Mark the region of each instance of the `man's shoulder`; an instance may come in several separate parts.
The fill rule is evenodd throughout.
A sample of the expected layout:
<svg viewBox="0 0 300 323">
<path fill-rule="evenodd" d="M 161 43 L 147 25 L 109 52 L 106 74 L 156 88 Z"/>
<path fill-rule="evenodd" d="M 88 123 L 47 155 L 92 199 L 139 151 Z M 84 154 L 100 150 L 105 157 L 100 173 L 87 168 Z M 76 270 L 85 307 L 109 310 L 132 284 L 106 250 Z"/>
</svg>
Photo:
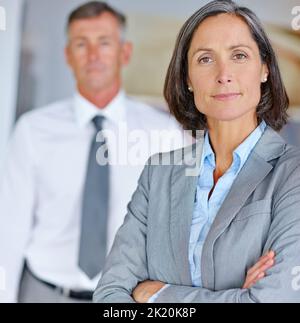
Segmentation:
<svg viewBox="0 0 300 323">
<path fill-rule="evenodd" d="M 128 111 L 129 115 L 130 113 L 134 115 L 150 117 L 152 116 L 156 118 L 161 118 L 165 120 L 169 120 L 173 118 L 168 111 L 161 106 L 155 106 L 151 104 L 147 103 L 141 99 L 127 96 L 126 98 Z"/>
<path fill-rule="evenodd" d="M 53 102 L 43 106 L 34 109 L 27 112 L 22 115 L 21 119 L 26 122 L 37 122 L 42 119 L 50 119 L 48 120 L 54 119 L 68 117 L 70 116 L 73 99 L 70 98 L 62 100 Z"/>
<path fill-rule="evenodd" d="M 22 136 L 27 133 L 32 138 L 38 138 L 42 134 L 52 134 L 63 129 L 66 129 L 67 124 L 73 124 L 73 120 L 74 118 L 72 108 L 72 99 L 67 99 L 65 100 L 57 101 L 41 107 L 36 108 L 21 115 L 16 124 L 14 132 L 15 132 L 17 136 Z"/>
<path fill-rule="evenodd" d="M 182 130 L 179 124 L 171 114 L 165 109 L 161 106 L 157 107 L 144 102 L 137 98 L 127 97 L 127 104 L 126 108 L 128 117 L 133 120 L 134 124 L 145 129 L 153 130 L 157 129 L 158 130 L 176 130 L 181 132 Z"/>
</svg>

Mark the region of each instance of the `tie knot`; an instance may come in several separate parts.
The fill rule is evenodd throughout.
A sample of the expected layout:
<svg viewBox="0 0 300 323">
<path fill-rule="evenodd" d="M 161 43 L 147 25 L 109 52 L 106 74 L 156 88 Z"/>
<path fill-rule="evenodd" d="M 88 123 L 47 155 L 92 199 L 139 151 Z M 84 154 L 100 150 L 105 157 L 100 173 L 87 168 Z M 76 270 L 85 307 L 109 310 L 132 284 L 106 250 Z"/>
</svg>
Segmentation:
<svg viewBox="0 0 300 323">
<path fill-rule="evenodd" d="M 101 131 L 102 130 L 102 126 L 103 120 L 106 118 L 103 116 L 98 116 L 94 117 L 92 121 L 97 131 Z"/>
</svg>

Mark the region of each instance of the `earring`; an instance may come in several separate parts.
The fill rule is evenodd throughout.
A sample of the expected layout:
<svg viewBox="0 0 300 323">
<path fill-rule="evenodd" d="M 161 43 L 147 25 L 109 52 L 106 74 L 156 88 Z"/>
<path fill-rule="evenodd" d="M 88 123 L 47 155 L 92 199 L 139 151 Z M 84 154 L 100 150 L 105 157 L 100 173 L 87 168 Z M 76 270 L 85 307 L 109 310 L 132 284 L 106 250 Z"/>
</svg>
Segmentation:
<svg viewBox="0 0 300 323">
<path fill-rule="evenodd" d="M 192 87 L 189 86 L 188 88 L 189 92 L 193 92 L 193 91 Z"/>
<path fill-rule="evenodd" d="M 264 79 L 262 81 L 263 83 L 267 82 L 268 79 L 267 74 Z"/>
</svg>

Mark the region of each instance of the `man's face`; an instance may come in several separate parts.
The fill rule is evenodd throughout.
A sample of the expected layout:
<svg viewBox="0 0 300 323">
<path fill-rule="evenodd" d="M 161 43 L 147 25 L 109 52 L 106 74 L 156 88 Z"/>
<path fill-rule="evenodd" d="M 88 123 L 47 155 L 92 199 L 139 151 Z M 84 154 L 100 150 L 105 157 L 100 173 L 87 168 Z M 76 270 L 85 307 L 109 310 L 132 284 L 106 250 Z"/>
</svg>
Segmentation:
<svg viewBox="0 0 300 323">
<path fill-rule="evenodd" d="M 77 84 L 78 88 L 88 92 L 96 92 L 105 91 L 121 85 L 121 68 L 129 62 L 131 51 L 131 44 L 126 42 L 122 42 L 121 37 L 121 28 L 117 19 L 112 14 L 105 12 L 97 17 L 73 21 L 69 27 L 69 41 L 66 50 L 66 55 L 68 63 L 73 71 Z"/>
</svg>

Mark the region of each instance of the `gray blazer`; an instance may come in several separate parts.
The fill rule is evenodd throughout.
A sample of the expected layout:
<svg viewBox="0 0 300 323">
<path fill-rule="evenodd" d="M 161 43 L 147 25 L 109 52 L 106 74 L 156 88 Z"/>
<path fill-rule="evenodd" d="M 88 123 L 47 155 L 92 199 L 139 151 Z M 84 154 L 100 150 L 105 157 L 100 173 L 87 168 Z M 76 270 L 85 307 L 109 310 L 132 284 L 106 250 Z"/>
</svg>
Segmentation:
<svg viewBox="0 0 300 323">
<path fill-rule="evenodd" d="M 181 150 L 172 152 L 173 166 L 161 166 L 147 165 L 141 175 L 137 189 L 128 206 L 128 213 L 125 218 L 124 223 L 118 232 L 104 269 L 102 277 L 94 294 L 94 302 L 133 302 L 131 295 L 138 283 L 148 279 L 161 281 L 172 285 L 160 294 L 156 302 L 170 303 L 230 302 L 253 303 L 260 302 L 300 302 L 300 214 L 300 151 L 289 145 L 274 131 L 268 127 L 239 174 L 218 213 L 208 235 L 203 248 L 201 269 L 203 288 L 192 286 L 188 257 L 188 245 L 197 180 L 197 176 L 186 176 L 188 165 L 180 163 L 183 159 Z M 249 289 L 242 289 L 247 270 L 255 264 L 261 256 L 271 249 L 276 252 L 276 263 L 267 273 L 266 277 Z M 192 154 L 197 145 L 186 154 Z M 199 143 L 201 149 L 203 141 Z"/>
</svg>

